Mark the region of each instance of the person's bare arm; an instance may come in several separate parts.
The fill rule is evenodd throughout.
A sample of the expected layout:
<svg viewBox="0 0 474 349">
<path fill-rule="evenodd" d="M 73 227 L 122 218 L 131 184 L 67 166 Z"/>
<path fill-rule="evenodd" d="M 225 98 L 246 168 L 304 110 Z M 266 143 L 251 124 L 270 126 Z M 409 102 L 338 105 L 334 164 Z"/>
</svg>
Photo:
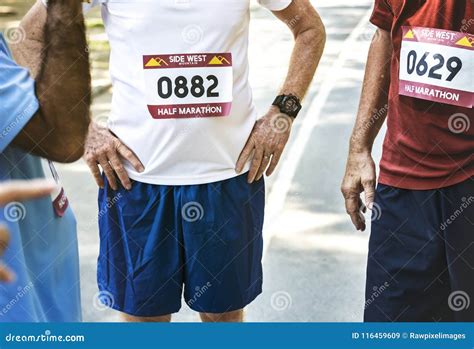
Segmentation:
<svg viewBox="0 0 474 349">
<path fill-rule="evenodd" d="M 28 68 L 36 81 L 36 93 L 40 103 L 40 109 L 34 116 L 15 139 L 13 144 L 33 154 L 58 162 L 74 162 L 82 156 L 84 147 L 84 142 L 89 122 L 89 110 L 91 101 L 90 90 L 90 78 L 89 63 L 82 10 L 82 2 L 78 0 L 50 0 L 47 9 L 40 3 L 36 3 L 25 17 L 20 26 L 26 33 L 26 39 L 12 47 L 13 54 L 18 63 Z"/>
<path fill-rule="evenodd" d="M 359 194 L 365 191 L 365 206 L 371 209 L 373 204 L 375 194 L 376 176 L 375 164 L 371 155 L 373 143 L 385 120 L 388 109 L 388 97 L 390 81 L 390 70 L 392 54 L 392 45 L 390 33 L 379 28 L 374 37 L 369 51 L 365 75 L 358 113 L 356 121 L 351 138 L 346 170 L 341 189 L 345 199 L 346 210 L 357 230 L 365 230 L 366 226 L 364 217 L 361 212 L 365 209 Z"/>
<path fill-rule="evenodd" d="M 292 32 L 295 40 L 294 46 L 287 75 L 279 94 L 295 94 L 301 101 L 304 98 L 318 66 L 324 50 L 326 39 L 325 27 L 318 13 L 311 4 L 309 0 L 293 0 L 292 4 L 288 6 L 285 10 L 273 12 L 275 16 L 288 25 Z"/>
<path fill-rule="evenodd" d="M 295 43 L 286 80 L 278 94 L 292 94 L 302 100 L 306 93 L 313 78 L 324 49 L 326 37 L 324 26 L 318 14 L 311 4 L 309 0 L 294 0 L 285 10 L 273 12 L 276 17 L 287 24 L 292 31 L 295 39 Z M 285 146 L 289 138 L 293 119 L 281 113 L 277 107 L 272 106 L 263 118 L 258 120 L 237 162 L 236 171 L 240 173 L 253 153 L 251 168 L 248 177 L 249 183 L 260 179 L 265 171 L 267 176 L 271 175 L 277 166 Z"/>
<path fill-rule="evenodd" d="M 47 18 L 47 9 L 42 2 L 38 0 L 23 18 L 20 23 L 19 30 L 24 30 L 24 39 L 19 43 L 12 45 L 12 53 L 15 60 L 21 66 L 28 68 L 33 79 L 37 77 L 40 69 L 45 48 L 45 29 Z"/>
</svg>

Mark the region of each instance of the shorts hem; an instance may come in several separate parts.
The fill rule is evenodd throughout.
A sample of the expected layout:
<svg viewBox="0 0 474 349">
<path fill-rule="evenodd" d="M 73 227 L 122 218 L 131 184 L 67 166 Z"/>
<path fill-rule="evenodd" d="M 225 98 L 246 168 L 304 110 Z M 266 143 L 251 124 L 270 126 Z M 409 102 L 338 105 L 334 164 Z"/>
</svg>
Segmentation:
<svg viewBox="0 0 474 349">
<path fill-rule="evenodd" d="M 178 308 L 174 308 L 171 310 L 166 310 L 153 312 L 147 311 L 132 311 L 134 310 L 124 308 L 116 304 L 109 305 L 102 302 L 100 303 L 109 308 L 125 314 L 137 317 L 155 317 L 167 315 L 174 314 L 179 312 L 181 308 L 181 304 Z M 106 289 L 102 289 L 101 292 L 107 292 L 111 294 L 113 298 L 114 297 L 114 293 Z"/>
<path fill-rule="evenodd" d="M 186 303 L 190 309 L 199 313 L 221 314 L 238 310 L 243 309 L 250 304 L 261 294 L 262 294 L 262 288 L 260 288 L 254 292 L 242 302 L 239 304 L 234 305 L 234 304 L 231 306 L 226 308 L 218 309 L 216 307 L 212 307 L 204 309 L 204 307 L 200 307 L 200 308 L 190 305 Z"/>
</svg>

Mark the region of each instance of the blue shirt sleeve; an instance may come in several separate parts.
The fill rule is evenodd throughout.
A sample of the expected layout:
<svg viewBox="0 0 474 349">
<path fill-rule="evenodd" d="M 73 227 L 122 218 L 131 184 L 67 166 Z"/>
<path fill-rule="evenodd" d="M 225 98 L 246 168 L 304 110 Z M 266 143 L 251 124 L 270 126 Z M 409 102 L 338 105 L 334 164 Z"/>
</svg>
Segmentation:
<svg viewBox="0 0 474 349">
<path fill-rule="evenodd" d="M 28 70 L 17 65 L 13 60 L 2 35 L 0 32 L 0 153 L 3 152 L 39 109 L 39 103 L 35 94 L 35 85 L 34 81 L 30 76 Z"/>
</svg>

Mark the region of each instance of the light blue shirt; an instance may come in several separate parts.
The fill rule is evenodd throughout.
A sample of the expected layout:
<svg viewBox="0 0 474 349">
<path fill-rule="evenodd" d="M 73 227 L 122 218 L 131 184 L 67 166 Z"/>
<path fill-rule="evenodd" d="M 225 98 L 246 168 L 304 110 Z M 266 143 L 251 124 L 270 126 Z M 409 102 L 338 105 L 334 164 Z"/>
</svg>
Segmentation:
<svg viewBox="0 0 474 349">
<path fill-rule="evenodd" d="M 16 280 L 11 284 L 0 283 L 0 322 L 72 322 L 81 321 L 78 249 L 75 218 L 69 207 L 62 218 L 57 217 L 53 209 L 51 197 L 41 199 L 0 208 L 0 221 L 7 224 L 11 235 L 11 242 L 3 258 L 4 262 L 16 273 Z M 2 35 L 0 32 L 0 181 L 16 179 L 26 179 L 41 178 L 45 176 L 41 158 L 30 155 L 10 145 L 13 140 L 38 110 L 39 104 L 35 94 L 34 82 L 27 70 L 18 66 L 13 60 Z"/>
</svg>

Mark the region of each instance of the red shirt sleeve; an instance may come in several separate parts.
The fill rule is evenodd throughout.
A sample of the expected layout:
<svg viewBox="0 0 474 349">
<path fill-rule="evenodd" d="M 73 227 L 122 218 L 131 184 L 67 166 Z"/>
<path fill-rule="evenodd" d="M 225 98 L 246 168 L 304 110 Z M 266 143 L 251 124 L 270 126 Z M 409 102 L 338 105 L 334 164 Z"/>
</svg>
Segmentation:
<svg viewBox="0 0 474 349">
<path fill-rule="evenodd" d="M 393 21 L 394 17 L 390 4 L 390 0 L 375 0 L 375 4 L 373 12 L 371 17 L 370 22 L 380 28 L 387 31 L 391 31 Z"/>
</svg>

